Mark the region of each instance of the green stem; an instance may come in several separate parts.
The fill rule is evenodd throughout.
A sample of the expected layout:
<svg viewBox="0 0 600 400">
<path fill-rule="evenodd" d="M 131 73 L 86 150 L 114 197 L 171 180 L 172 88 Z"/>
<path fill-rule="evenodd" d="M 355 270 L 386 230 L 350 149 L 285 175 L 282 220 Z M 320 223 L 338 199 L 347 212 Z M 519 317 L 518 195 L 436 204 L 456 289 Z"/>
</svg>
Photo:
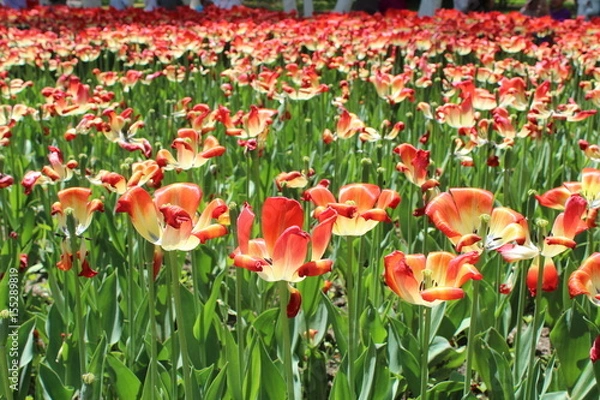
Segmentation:
<svg viewBox="0 0 600 400">
<path fill-rule="evenodd" d="M 185 321 L 181 298 L 180 285 L 180 266 L 177 260 L 177 253 L 170 251 L 167 254 L 169 262 L 168 268 L 171 274 L 171 280 L 173 295 L 173 299 L 175 307 L 175 318 L 177 325 L 178 338 L 179 338 L 180 353 L 183 367 L 185 398 L 190 399 L 194 398 L 193 395 L 190 366 L 187 342 Z"/>
<path fill-rule="evenodd" d="M 244 351 L 245 347 L 244 328 L 244 324 L 242 316 L 242 292 L 243 270 L 240 268 L 236 268 L 235 298 L 236 310 L 236 330 L 238 346 L 239 370 L 240 370 L 238 375 L 240 380 L 238 384 L 240 388 L 243 387 L 243 378 L 245 374 L 245 355 Z"/>
<path fill-rule="evenodd" d="M 153 262 L 147 262 L 148 272 L 148 285 L 149 293 L 148 304 L 149 310 L 151 342 L 150 345 L 150 363 L 149 367 L 151 392 L 150 397 L 151 400 L 155 400 L 155 395 L 157 367 L 157 339 L 156 312 L 156 306 L 155 302 L 156 298 L 155 287 L 154 264 Z"/>
<path fill-rule="evenodd" d="M 526 268 L 522 265 L 517 265 L 519 286 L 517 310 L 517 323 L 515 335 L 515 345 L 514 349 L 515 353 L 515 361 L 513 371 L 514 382 L 520 382 L 521 374 L 519 370 L 521 353 L 522 326 L 525 306 L 526 298 Z"/>
<path fill-rule="evenodd" d="M 348 330 L 349 334 L 347 359 L 348 365 L 348 380 L 351 398 L 354 398 L 354 387 L 355 377 L 354 364 L 356 357 L 356 329 L 355 302 L 355 287 L 354 276 L 353 243 L 354 236 L 347 236 L 347 275 L 346 273 L 347 295 L 348 321 Z"/>
<path fill-rule="evenodd" d="M 431 308 L 422 305 L 423 311 L 423 325 L 421 333 L 421 371 L 420 394 L 420 400 L 426 400 L 427 394 L 427 389 L 429 377 L 428 372 L 428 359 L 429 349 L 431 330 Z"/>
<path fill-rule="evenodd" d="M 527 377 L 525 395 L 528 398 L 534 398 L 529 396 L 534 389 L 534 368 L 536 356 L 536 351 L 538 339 L 539 339 L 537 329 L 540 322 L 540 318 L 542 317 L 541 311 L 542 289 L 545 260 L 545 257 L 539 255 L 539 263 L 537 280 L 536 285 L 536 291 L 534 301 L 535 305 L 531 341 L 531 345 L 527 370 Z"/>
<path fill-rule="evenodd" d="M 287 313 L 287 305 L 289 297 L 288 288 L 288 283 L 285 281 L 281 281 L 276 285 L 278 286 L 280 301 L 280 327 L 282 331 L 282 345 L 280 350 L 283 360 L 288 399 L 289 400 L 295 400 L 294 383 L 294 378 L 292 364 L 292 357 L 293 351 L 291 341 L 289 323 Z"/>
<path fill-rule="evenodd" d="M 474 321 L 476 321 L 476 316 L 478 313 L 479 281 L 472 281 L 473 288 L 471 309 L 470 316 L 471 321 L 468 334 L 466 368 L 464 386 L 463 395 L 468 396 L 471 392 L 472 361 L 473 360 L 474 344 L 474 339 L 476 332 L 476 325 Z"/>
<path fill-rule="evenodd" d="M 135 338 L 134 315 L 134 296 L 130 295 L 127 298 L 128 327 L 129 339 L 127 346 L 127 366 L 131 369 L 135 361 L 136 342 Z M 133 266 L 138 264 L 134 261 L 133 240 L 135 230 L 131 222 L 128 222 L 129 231 L 127 236 L 128 238 L 128 256 L 129 266 L 127 270 L 127 284 L 131 291 L 134 287 Z"/>
</svg>

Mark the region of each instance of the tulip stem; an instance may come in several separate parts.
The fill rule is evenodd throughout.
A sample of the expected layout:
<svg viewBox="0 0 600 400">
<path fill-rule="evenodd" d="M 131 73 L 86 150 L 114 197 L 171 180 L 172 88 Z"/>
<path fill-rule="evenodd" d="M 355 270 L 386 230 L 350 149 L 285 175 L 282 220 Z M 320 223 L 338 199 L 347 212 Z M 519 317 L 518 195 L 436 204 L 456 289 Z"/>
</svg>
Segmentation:
<svg viewBox="0 0 600 400">
<path fill-rule="evenodd" d="M 135 352 L 136 346 L 134 322 L 134 296 L 130 295 L 127 298 L 128 331 L 129 335 L 129 339 L 127 343 L 127 366 L 131 369 L 135 361 Z M 129 265 L 127 271 L 127 284 L 131 291 L 134 287 L 133 270 L 133 266 L 138 264 L 134 261 L 133 240 L 135 231 L 130 220 L 128 224 L 129 231 L 127 236 L 128 238 L 128 243 L 127 247 L 128 251 L 128 259 Z"/>
<path fill-rule="evenodd" d="M 148 299 L 150 331 L 151 338 L 150 349 L 150 363 L 149 368 L 151 393 L 150 394 L 150 399 L 155 400 L 156 377 L 157 369 L 157 337 L 156 320 L 155 287 L 154 264 L 153 262 L 147 262 L 148 273 L 148 286 L 149 290 Z"/>
<path fill-rule="evenodd" d="M 167 255 L 169 262 L 168 268 L 171 274 L 171 280 L 173 295 L 173 299 L 175 307 L 175 321 L 177 324 L 177 329 L 184 376 L 184 382 L 185 398 L 190 399 L 194 398 L 193 396 L 188 349 L 187 342 L 185 322 L 181 298 L 180 283 L 180 267 L 177 258 L 177 253 L 168 250 Z M 176 360 L 173 367 L 176 369 Z M 176 386 L 176 381 L 172 383 Z"/>
<path fill-rule="evenodd" d="M 517 267 L 519 271 L 518 279 L 519 283 L 519 287 L 517 309 L 517 323 L 515 335 L 515 345 L 514 349 L 515 353 L 514 372 L 513 376 L 514 382 L 519 382 L 522 375 L 519 370 L 520 366 L 521 349 L 522 329 L 523 318 L 526 299 L 526 278 L 525 267 L 519 264 Z"/>
<path fill-rule="evenodd" d="M 468 396 L 471 392 L 471 385 L 472 367 L 473 353 L 475 348 L 474 339 L 476 332 L 476 324 L 473 322 L 477 320 L 478 311 L 479 283 L 478 281 L 472 281 L 472 285 L 473 289 L 472 294 L 472 299 L 470 317 L 470 323 L 468 335 L 467 348 L 467 354 L 465 378 L 464 384 L 463 397 Z"/>
<path fill-rule="evenodd" d="M 290 334 L 289 323 L 287 313 L 287 306 L 289 299 L 288 283 L 285 281 L 281 281 L 277 283 L 279 292 L 280 304 L 280 325 L 282 332 L 282 345 L 280 350 L 283 360 L 286 384 L 287 388 L 288 400 L 295 400 L 294 383 L 294 378 L 292 364 L 292 356 L 293 352 Z"/>
<path fill-rule="evenodd" d="M 68 239 L 72 258 L 71 275 L 73 276 L 75 295 L 75 312 L 77 335 L 77 340 L 79 356 L 80 377 L 81 389 L 81 393 L 84 393 L 85 384 L 83 381 L 83 376 L 86 372 L 87 358 L 85 343 L 85 330 L 82 306 L 81 302 L 83 301 L 79 278 L 79 270 L 80 266 L 79 259 L 80 256 L 78 251 L 76 231 L 76 224 L 73 215 L 67 214 L 67 229 L 69 233 L 69 239 Z"/>
<path fill-rule="evenodd" d="M 422 305 L 423 311 L 423 324 L 421 334 L 421 369 L 420 396 L 420 400 L 426 400 L 427 394 L 427 389 L 429 377 L 428 372 L 428 359 L 429 349 L 431 330 L 431 308 Z"/>
<path fill-rule="evenodd" d="M 236 308 L 236 329 L 238 350 L 239 366 L 239 377 L 240 381 L 238 382 L 239 388 L 243 387 L 243 379 L 245 372 L 245 355 L 244 351 L 245 347 L 244 342 L 244 324 L 242 316 L 242 290 L 243 270 L 240 268 L 236 268 L 235 298 Z"/>
<path fill-rule="evenodd" d="M 347 354 L 348 372 L 348 381 L 351 398 L 354 398 L 354 385 L 355 379 L 354 362 L 356 358 L 356 329 L 355 302 L 355 293 L 353 249 L 353 236 L 347 236 L 347 249 L 348 253 L 347 264 L 347 274 L 346 278 L 347 290 L 348 325 L 348 350 Z"/>
<path fill-rule="evenodd" d="M 539 337 L 538 335 L 537 328 L 540 322 L 541 314 L 541 309 L 542 291 L 545 261 L 545 257 L 539 255 L 539 264 L 534 302 L 534 311 L 531 341 L 531 345 L 527 370 L 527 378 L 525 390 L 525 396 L 532 399 L 529 395 L 534 389 L 534 368 L 536 356 L 536 350 Z"/>
</svg>

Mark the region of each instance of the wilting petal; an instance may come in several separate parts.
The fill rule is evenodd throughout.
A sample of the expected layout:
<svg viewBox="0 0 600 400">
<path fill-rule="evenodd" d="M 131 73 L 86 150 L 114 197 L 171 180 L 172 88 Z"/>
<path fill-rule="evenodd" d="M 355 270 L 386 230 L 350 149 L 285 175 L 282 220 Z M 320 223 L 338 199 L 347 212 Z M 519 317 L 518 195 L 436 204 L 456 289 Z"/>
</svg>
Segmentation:
<svg viewBox="0 0 600 400">
<path fill-rule="evenodd" d="M 554 291 L 558 286 L 559 280 L 558 273 L 551 257 L 544 257 L 545 261 L 542 282 L 542 290 L 546 292 Z M 539 257 L 533 260 L 533 262 L 528 271 L 527 278 L 527 285 L 532 296 L 536 294 L 537 283 L 539 272 Z"/>
<path fill-rule="evenodd" d="M 211 239 L 224 236 L 229 232 L 226 227 L 222 225 L 218 224 L 212 224 L 198 230 L 197 231 L 195 227 L 192 234 L 198 238 L 202 244 Z"/>
<path fill-rule="evenodd" d="M 263 271 L 263 267 L 269 265 L 267 261 L 261 258 L 257 258 L 246 254 L 236 254 L 233 261 L 235 266 L 247 269 L 254 272 L 259 272 Z"/>
<path fill-rule="evenodd" d="M 334 261 L 325 259 L 315 261 L 311 261 L 301 266 L 298 270 L 298 276 L 301 278 L 309 276 L 319 276 L 331 271 L 332 266 Z"/>
<path fill-rule="evenodd" d="M 301 293 L 297 289 L 292 287 L 288 285 L 288 289 L 290 293 L 290 295 L 286 309 L 288 319 L 289 318 L 294 318 L 298 313 L 300 309 L 302 301 Z"/>
<path fill-rule="evenodd" d="M 159 218 L 158 211 L 149 193 L 140 187 L 134 187 L 119 198 L 116 207 L 116 212 L 126 212 L 130 215 L 133 225 L 140 235 L 153 244 L 160 244 L 161 238 L 161 228 L 159 224 Z"/>
</svg>

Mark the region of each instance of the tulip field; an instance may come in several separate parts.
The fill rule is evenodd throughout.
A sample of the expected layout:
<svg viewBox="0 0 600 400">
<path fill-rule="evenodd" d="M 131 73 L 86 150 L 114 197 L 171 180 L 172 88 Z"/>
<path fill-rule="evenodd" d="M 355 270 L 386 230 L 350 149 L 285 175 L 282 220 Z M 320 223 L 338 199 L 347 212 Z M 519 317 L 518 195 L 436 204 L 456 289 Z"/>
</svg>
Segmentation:
<svg viewBox="0 0 600 400">
<path fill-rule="evenodd" d="M 205 12 L 81 9 L 56 6 L 17 11 L 0 8 L 0 289 L 0 399 L 152 399 L 275 399 L 503 399 L 599 399 L 600 391 L 600 236 L 597 221 L 600 195 L 600 21 L 533 19 L 514 13 L 462 13 L 442 9 L 431 19 L 406 10 L 387 14 L 320 14 L 308 19 L 262 9 L 238 7 L 228 11 L 208 6 Z"/>
</svg>

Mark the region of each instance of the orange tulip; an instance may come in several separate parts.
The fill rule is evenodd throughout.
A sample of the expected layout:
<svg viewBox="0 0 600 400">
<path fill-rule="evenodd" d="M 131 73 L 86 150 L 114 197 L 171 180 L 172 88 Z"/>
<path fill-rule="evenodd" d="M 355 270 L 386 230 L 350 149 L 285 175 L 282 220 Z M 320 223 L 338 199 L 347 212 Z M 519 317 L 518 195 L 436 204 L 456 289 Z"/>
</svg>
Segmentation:
<svg viewBox="0 0 600 400">
<path fill-rule="evenodd" d="M 209 135 L 202 140 L 199 132 L 193 129 L 180 129 L 177 134 L 178 137 L 173 141 L 171 147 L 177 151 L 176 159 L 167 149 L 160 149 L 157 154 L 157 164 L 168 170 L 174 169 L 178 171 L 191 169 L 200 167 L 209 161 L 210 158 L 220 156 L 225 153 L 225 147 L 221 146 L 218 141 L 214 136 Z"/>
<path fill-rule="evenodd" d="M 93 211 L 103 211 L 103 203 L 98 199 L 88 200 L 92 193 L 91 189 L 79 187 L 74 187 L 63 190 L 58 193 L 59 201 L 53 204 L 51 214 L 58 216 L 59 227 L 66 237 L 70 237 L 70 233 L 67 224 L 67 216 L 69 213 L 73 216 L 75 223 L 75 235 L 79 236 L 90 226 L 92 219 Z"/>
<path fill-rule="evenodd" d="M 176 250 L 188 251 L 210 239 L 222 236 L 227 233 L 226 227 L 222 224 L 227 218 L 228 209 L 223 200 L 215 199 L 209 203 L 200 216 L 195 215 L 202 197 L 202 191 L 197 185 L 190 183 L 176 183 L 157 190 L 154 194 L 154 199 L 142 187 L 134 187 L 121 196 L 117 202 L 116 211 L 128 213 L 136 230 L 147 240 L 167 251 Z M 216 218 L 216 223 L 211 221 Z"/>
<path fill-rule="evenodd" d="M 407 255 L 399 251 L 395 251 L 384 257 L 384 276 L 386 283 L 396 294 L 409 303 L 431 307 L 435 306 L 443 301 L 459 299 L 465 296 L 461 286 L 470 279 L 479 280 L 483 277 L 474 265 L 479 260 L 479 253 L 471 252 L 456 256 L 447 252 L 432 252 L 426 257 L 422 254 Z"/>
<path fill-rule="evenodd" d="M 508 208 L 502 207 L 493 208 L 493 194 L 487 190 L 468 188 L 454 188 L 435 197 L 427 206 L 425 212 L 437 228 L 449 238 L 459 252 L 471 251 L 496 250 L 509 243 L 524 244 L 526 237 L 526 233 L 520 223 L 525 218 L 518 213 Z M 482 219 L 488 217 L 486 232 L 482 232 Z"/>
<path fill-rule="evenodd" d="M 255 216 L 250 206 L 246 205 L 241 212 L 237 222 L 237 234 L 239 247 L 232 254 L 235 266 L 248 269 L 257 273 L 262 279 L 272 282 L 277 281 L 298 282 L 309 276 L 318 276 L 330 271 L 333 261 L 322 258 L 330 240 L 332 228 L 336 215 L 332 208 L 324 212 L 318 225 L 314 227 L 310 235 L 302 229 L 304 217 L 302 207 L 297 201 L 283 197 L 271 197 L 266 199 L 263 205 L 261 222 L 263 238 L 250 239 L 252 227 Z M 310 242 L 311 248 L 310 254 L 308 246 Z"/>
<path fill-rule="evenodd" d="M 568 287 L 570 296 L 573 297 L 580 295 L 586 295 L 594 305 L 600 306 L 600 252 L 596 252 L 584 260 L 580 267 L 571 274 L 568 281 Z"/>
<path fill-rule="evenodd" d="M 313 202 L 316 206 L 314 216 L 320 220 L 322 214 L 329 208 L 334 209 L 338 214 L 333 227 L 333 233 L 340 236 L 360 236 L 371 230 L 380 222 L 384 221 L 389 222 L 390 218 L 386 210 L 388 208 L 396 208 L 401 200 L 400 196 L 397 192 L 388 189 L 382 190 L 376 185 L 363 183 L 344 185 L 339 192 L 339 203 L 327 187 L 329 181 L 322 181 L 315 187 L 307 190 L 304 195 L 305 199 Z"/>
<path fill-rule="evenodd" d="M 417 149 L 410 144 L 406 143 L 397 146 L 393 151 L 394 153 L 399 155 L 402 161 L 397 164 L 396 169 L 404 174 L 410 182 L 420 187 L 424 191 L 425 191 L 440 184 L 436 179 L 427 179 L 427 172 L 430 162 L 429 156 L 431 152 L 421 149 Z"/>
</svg>

